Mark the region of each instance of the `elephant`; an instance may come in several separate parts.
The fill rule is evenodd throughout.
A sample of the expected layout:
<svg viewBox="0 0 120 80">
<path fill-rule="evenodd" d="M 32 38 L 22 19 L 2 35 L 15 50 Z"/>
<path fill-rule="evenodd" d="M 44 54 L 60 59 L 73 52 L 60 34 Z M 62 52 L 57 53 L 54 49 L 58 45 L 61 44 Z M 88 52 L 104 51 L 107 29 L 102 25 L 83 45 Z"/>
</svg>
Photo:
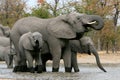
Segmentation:
<svg viewBox="0 0 120 80">
<path fill-rule="evenodd" d="M 19 64 L 20 59 L 19 56 L 20 52 L 19 54 L 18 42 L 20 38 L 21 35 L 30 31 L 33 32 L 37 31 L 41 33 L 43 36 L 43 40 L 48 44 L 50 51 L 51 54 L 53 58 L 52 72 L 58 72 L 59 70 L 59 64 L 61 55 L 63 55 L 63 57 L 65 68 L 65 72 L 71 72 L 71 52 L 69 42 L 69 40 L 76 39 L 80 39 L 78 38 L 82 37 L 85 32 L 89 31 L 89 28 L 92 28 L 96 30 L 101 30 L 103 28 L 104 22 L 102 18 L 98 15 L 92 15 L 82 14 L 75 12 L 71 12 L 71 13 L 63 15 L 58 16 L 53 18 L 45 19 L 43 19 L 35 17 L 26 17 L 19 20 L 14 24 L 11 30 L 10 35 L 11 40 L 13 43 L 14 44 L 17 55 L 16 62 L 15 66 L 13 71 L 15 72 L 19 72 L 20 71 L 19 69 L 24 67 L 20 65 L 22 64 Z"/>
<path fill-rule="evenodd" d="M 23 58 L 20 60 L 26 64 L 26 61 L 28 61 L 28 68 L 32 74 L 33 73 L 35 72 L 33 66 L 33 61 L 34 59 L 37 67 L 38 65 L 38 69 L 37 72 L 40 73 L 42 72 L 42 67 L 41 54 L 41 50 L 43 43 L 42 35 L 38 32 L 32 32 L 34 33 L 30 32 L 28 32 L 24 34 L 20 37 L 19 43 L 20 57 L 21 58 Z M 24 71 L 25 70 L 21 71 L 24 72 Z"/>
<path fill-rule="evenodd" d="M 1 23 L 0 26 L 0 36 L 4 36 L 9 37 L 10 35 L 10 28 L 7 26 L 3 26 Z"/>
<path fill-rule="evenodd" d="M 79 72 L 79 70 L 77 62 L 77 53 L 86 53 L 90 55 L 91 55 L 92 52 L 94 56 L 95 56 L 98 67 L 103 71 L 106 72 L 106 71 L 101 64 L 98 53 L 91 38 L 86 36 L 83 36 L 81 39 L 77 40 L 70 40 L 70 42 L 69 42 L 72 54 L 71 61 L 72 69 L 73 67 L 75 72 Z M 42 50 L 41 50 L 43 67 L 43 71 L 46 71 L 46 63 L 48 60 L 52 60 L 52 55 L 50 53 L 49 48 L 47 44 L 48 43 L 44 43 Z M 36 68 L 35 68 L 36 70 L 38 69 Z M 62 60 L 62 55 L 61 58 Z"/>
<path fill-rule="evenodd" d="M 10 46 L 10 38 L 2 36 L 0 36 L 0 46 L 4 46 L 5 47 Z"/>
<path fill-rule="evenodd" d="M 10 53 L 10 46 L 4 47 L 5 46 L 0 46 L 0 61 L 5 61 L 7 65 L 7 68 L 13 68 L 13 58 L 15 54 L 15 52 L 13 48 L 11 51 L 13 52 Z"/>
<path fill-rule="evenodd" d="M 99 55 L 96 48 L 95 47 L 93 42 L 91 38 L 87 36 L 83 36 L 81 39 L 77 40 L 70 40 L 71 51 L 72 53 L 73 58 L 71 58 L 72 60 L 71 59 L 72 63 L 71 64 L 74 69 L 75 72 L 78 72 L 79 70 L 77 62 L 77 53 L 86 53 L 90 55 L 91 55 L 91 53 L 95 56 L 96 60 L 96 62 L 98 66 L 102 71 L 107 72 L 103 67 L 100 61 L 99 56 Z"/>
</svg>

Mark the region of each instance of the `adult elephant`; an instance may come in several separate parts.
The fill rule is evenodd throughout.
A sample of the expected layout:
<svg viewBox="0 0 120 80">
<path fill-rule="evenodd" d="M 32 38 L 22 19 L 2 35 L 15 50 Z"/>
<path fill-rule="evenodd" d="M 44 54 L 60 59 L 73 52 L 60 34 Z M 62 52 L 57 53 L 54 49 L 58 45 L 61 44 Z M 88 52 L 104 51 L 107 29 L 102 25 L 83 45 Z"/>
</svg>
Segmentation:
<svg viewBox="0 0 120 80">
<path fill-rule="evenodd" d="M 90 55 L 91 55 L 91 53 L 95 56 L 96 60 L 96 62 L 98 66 L 102 71 L 106 72 L 106 71 L 103 67 L 100 61 L 99 55 L 96 48 L 95 47 L 93 42 L 91 38 L 86 36 L 83 36 L 81 39 L 77 40 L 70 40 L 71 51 L 72 53 L 72 59 L 71 57 L 72 61 L 71 59 L 72 63 L 71 62 L 72 66 L 73 67 L 75 72 L 78 72 L 79 70 L 77 62 L 77 53 L 86 53 Z"/>
<path fill-rule="evenodd" d="M 15 72 L 19 70 L 19 69 L 23 67 L 23 64 L 22 67 L 19 63 L 20 60 L 19 55 L 18 42 L 21 35 L 25 33 L 30 31 L 32 32 L 36 31 L 40 32 L 43 36 L 43 40 L 46 41 L 50 49 L 50 53 L 52 54 L 53 60 L 53 67 L 52 71 L 54 72 L 58 72 L 59 68 L 59 64 L 61 55 L 63 55 L 63 58 L 65 66 L 65 71 L 67 72 L 71 72 L 71 52 L 69 42 L 69 40 L 74 39 L 78 39 L 82 36 L 81 33 L 83 34 L 84 32 L 88 31 L 88 27 L 92 28 L 96 30 L 99 30 L 103 28 L 103 24 L 104 24 L 103 20 L 100 16 L 96 15 L 91 15 L 81 14 L 74 12 L 73 12 L 66 15 L 62 15 L 54 18 L 44 19 L 39 18 L 35 17 L 31 17 L 23 18 L 17 21 L 14 25 L 11 31 L 10 37 L 13 42 L 14 45 L 17 53 L 16 63 L 14 69 Z M 68 57 L 67 59 L 65 58 Z"/>
</svg>

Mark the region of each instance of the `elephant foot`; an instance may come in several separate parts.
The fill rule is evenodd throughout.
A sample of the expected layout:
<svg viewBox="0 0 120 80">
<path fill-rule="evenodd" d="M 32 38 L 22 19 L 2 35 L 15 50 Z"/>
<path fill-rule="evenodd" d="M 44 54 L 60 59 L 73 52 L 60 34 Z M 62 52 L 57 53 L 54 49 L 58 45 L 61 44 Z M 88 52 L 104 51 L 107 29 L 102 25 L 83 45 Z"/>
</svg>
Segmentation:
<svg viewBox="0 0 120 80">
<path fill-rule="evenodd" d="M 44 73 L 45 72 L 48 70 L 46 70 L 46 66 L 43 65 L 42 69 Z"/>
<path fill-rule="evenodd" d="M 38 68 L 37 73 L 42 73 L 43 66 L 42 65 L 38 65 Z"/>
<path fill-rule="evenodd" d="M 30 71 L 28 72 L 35 73 L 35 69 L 32 67 L 30 67 L 29 70 Z"/>
<path fill-rule="evenodd" d="M 38 65 L 36 65 L 34 69 L 36 72 L 38 69 Z"/>
<path fill-rule="evenodd" d="M 29 71 L 27 67 L 27 65 L 24 65 L 19 68 L 21 68 L 20 71 L 23 72 L 28 72 Z"/>
<path fill-rule="evenodd" d="M 81 70 L 77 69 L 73 71 L 78 72 Z"/>
<path fill-rule="evenodd" d="M 13 72 L 20 72 L 20 66 L 15 66 L 13 70 Z"/>
<path fill-rule="evenodd" d="M 47 71 L 46 68 L 42 68 L 43 72 L 46 72 Z"/>
<path fill-rule="evenodd" d="M 54 68 L 53 67 L 52 72 L 58 72 L 59 68 Z"/>
<path fill-rule="evenodd" d="M 65 72 L 71 72 L 72 70 L 72 68 L 70 67 L 65 67 Z"/>
</svg>

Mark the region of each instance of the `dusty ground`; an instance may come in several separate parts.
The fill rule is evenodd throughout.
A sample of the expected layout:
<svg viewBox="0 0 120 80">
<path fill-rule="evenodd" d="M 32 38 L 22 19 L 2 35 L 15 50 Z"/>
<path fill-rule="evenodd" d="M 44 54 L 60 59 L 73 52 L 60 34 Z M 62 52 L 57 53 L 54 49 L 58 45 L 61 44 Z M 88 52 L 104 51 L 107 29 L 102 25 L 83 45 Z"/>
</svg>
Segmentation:
<svg viewBox="0 0 120 80">
<path fill-rule="evenodd" d="M 99 55 L 101 63 L 105 64 L 106 63 L 112 63 L 110 64 L 115 63 L 120 63 L 120 52 L 115 53 L 111 53 L 109 50 L 109 55 L 108 53 L 107 55 L 105 51 L 99 51 Z M 95 59 L 94 55 L 82 54 L 78 54 L 78 63 L 96 63 L 95 60 Z"/>
<path fill-rule="evenodd" d="M 114 54 L 103 54 L 106 52 L 99 52 L 101 62 L 106 70 L 107 70 L 107 73 L 104 72 L 99 69 L 96 65 L 95 59 L 93 55 L 89 56 L 91 55 L 81 54 L 83 55 L 79 54 L 78 55 L 78 60 L 80 72 L 74 73 L 76 72 L 69 73 L 65 73 L 64 71 L 63 62 L 61 61 L 60 69 L 59 72 L 55 73 L 51 72 L 51 63 L 50 61 L 48 66 L 47 64 L 47 71 L 49 72 L 44 72 L 40 74 L 34 73 L 35 74 L 31 73 L 27 73 L 29 72 L 23 73 L 14 73 L 13 74 L 12 69 L 8 69 L 6 68 L 6 64 L 3 62 L 0 63 L 0 80 L 120 80 L 120 53 Z"/>
</svg>

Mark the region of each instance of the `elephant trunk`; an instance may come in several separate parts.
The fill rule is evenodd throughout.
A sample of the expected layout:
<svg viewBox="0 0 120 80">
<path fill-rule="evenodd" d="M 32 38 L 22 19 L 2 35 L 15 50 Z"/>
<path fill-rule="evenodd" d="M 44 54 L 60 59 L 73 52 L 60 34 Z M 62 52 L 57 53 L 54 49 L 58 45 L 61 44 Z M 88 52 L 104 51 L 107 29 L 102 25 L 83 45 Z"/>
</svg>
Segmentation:
<svg viewBox="0 0 120 80">
<path fill-rule="evenodd" d="M 92 28 L 96 30 L 101 30 L 102 29 L 104 25 L 104 21 L 103 21 L 102 17 L 101 17 L 97 15 L 89 15 L 89 22 L 87 22 L 87 25 Z"/>
<path fill-rule="evenodd" d="M 96 62 L 98 66 L 102 71 L 107 72 L 103 67 L 101 64 L 98 54 L 96 50 L 93 50 L 92 52 L 96 59 Z M 92 49 L 94 49 L 93 46 Z"/>
</svg>

